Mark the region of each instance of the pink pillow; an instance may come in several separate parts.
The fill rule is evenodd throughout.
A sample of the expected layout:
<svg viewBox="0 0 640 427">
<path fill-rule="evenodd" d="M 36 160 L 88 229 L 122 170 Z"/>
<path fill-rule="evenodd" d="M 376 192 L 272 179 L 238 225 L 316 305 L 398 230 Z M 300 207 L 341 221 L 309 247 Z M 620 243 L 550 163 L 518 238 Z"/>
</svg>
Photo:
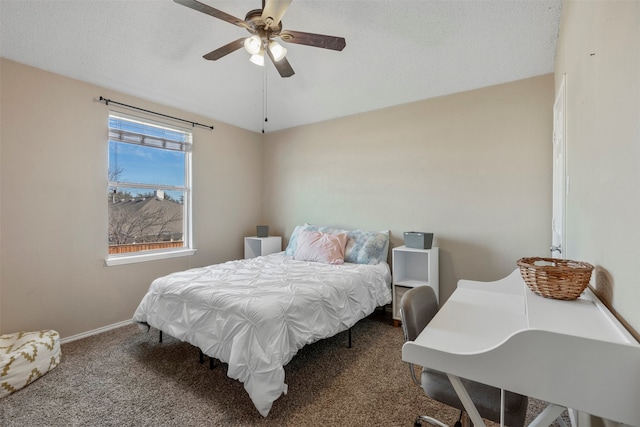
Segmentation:
<svg viewBox="0 0 640 427">
<path fill-rule="evenodd" d="M 348 239 L 348 233 L 343 233 L 333 234 L 314 231 L 302 231 L 298 237 L 297 248 L 293 259 L 305 261 L 312 261 L 330 264 L 343 264 L 346 244 Z"/>
</svg>

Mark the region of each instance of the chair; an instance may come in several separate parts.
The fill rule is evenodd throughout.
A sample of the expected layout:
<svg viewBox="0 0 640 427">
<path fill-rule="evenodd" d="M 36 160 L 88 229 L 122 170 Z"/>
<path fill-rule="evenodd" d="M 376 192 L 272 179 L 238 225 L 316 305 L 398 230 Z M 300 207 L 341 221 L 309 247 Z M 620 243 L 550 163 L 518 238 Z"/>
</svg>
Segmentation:
<svg viewBox="0 0 640 427">
<path fill-rule="evenodd" d="M 402 296 L 400 306 L 403 330 L 405 341 L 413 341 L 436 314 L 439 308 L 434 290 L 428 286 L 419 286 L 406 291 Z M 460 417 L 456 426 L 469 422 L 463 406 L 446 374 L 426 368 L 422 368 L 421 381 L 417 377 L 415 369 L 413 364 L 409 364 L 413 380 L 417 385 L 421 386 L 427 396 L 437 401 L 460 410 Z M 500 423 L 501 389 L 465 379 L 461 379 L 482 418 Z M 506 391 L 505 396 L 505 425 L 515 427 L 524 426 L 529 397 Z M 429 416 L 421 415 L 416 418 L 414 426 L 418 427 L 422 425 L 422 421 L 442 427 L 447 427 L 447 425 Z"/>
</svg>

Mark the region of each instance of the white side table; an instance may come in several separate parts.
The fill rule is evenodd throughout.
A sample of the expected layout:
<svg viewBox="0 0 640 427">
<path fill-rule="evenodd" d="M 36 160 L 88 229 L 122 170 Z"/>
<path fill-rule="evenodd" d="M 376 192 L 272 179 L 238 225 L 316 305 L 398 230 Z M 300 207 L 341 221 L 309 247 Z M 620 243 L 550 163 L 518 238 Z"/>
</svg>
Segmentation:
<svg viewBox="0 0 640 427">
<path fill-rule="evenodd" d="M 433 288 L 439 301 L 439 251 L 437 247 L 433 247 L 430 249 L 417 249 L 401 246 L 392 249 L 392 317 L 394 321 L 394 325 L 398 326 L 401 319 L 400 312 L 400 301 L 403 294 L 408 290 L 417 286 L 429 286 Z"/>
<path fill-rule="evenodd" d="M 244 257 L 245 259 L 272 254 L 282 251 L 282 237 L 278 236 L 260 237 L 253 236 L 244 238 Z"/>
</svg>

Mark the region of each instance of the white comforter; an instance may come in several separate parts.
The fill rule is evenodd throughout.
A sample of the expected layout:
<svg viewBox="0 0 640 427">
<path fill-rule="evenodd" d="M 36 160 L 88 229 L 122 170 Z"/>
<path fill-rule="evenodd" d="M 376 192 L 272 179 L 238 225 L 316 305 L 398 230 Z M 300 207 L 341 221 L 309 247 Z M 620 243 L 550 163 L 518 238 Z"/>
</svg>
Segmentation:
<svg viewBox="0 0 640 427">
<path fill-rule="evenodd" d="M 346 330 L 381 306 L 391 302 L 389 266 L 385 263 L 374 265 L 348 264 L 332 265 L 294 260 L 282 253 L 182 271 L 154 280 L 135 312 L 133 321 L 146 323 L 172 336 L 197 346 L 207 355 L 228 363 L 228 376 L 241 381 L 260 414 L 267 416 L 275 400 L 288 389 L 284 381 L 284 367 L 303 346 Z"/>
</svg>

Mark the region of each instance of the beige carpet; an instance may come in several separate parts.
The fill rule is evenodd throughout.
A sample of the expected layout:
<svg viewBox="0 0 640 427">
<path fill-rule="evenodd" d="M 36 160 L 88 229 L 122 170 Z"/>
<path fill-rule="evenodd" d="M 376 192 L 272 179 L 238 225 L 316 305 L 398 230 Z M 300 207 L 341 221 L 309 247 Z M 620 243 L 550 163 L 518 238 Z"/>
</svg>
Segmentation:
<svg viewBox="0 0 640 427">
<path fill-rule="evenodd" d="M 215 370 L 209 370 L 208 363 L 198 364 L 198 349 L 165 335 L 164 342 L 159 343 L 157 330 L 146 333 L 133 325 L 62 345 L 62 362 L 58 367 L 22 390 L 0 400 L 0 426 L 11 426 L 349 426 L 412 426 L 416 414 L 429 414 L 453 426 L 459 412 L 428 399 L 412 381 L 406 364 L 401 361 L 402 331 L 392 326 L 387 313 L 379 312 L 360 322 L 353 328 L 353 347 L 348 349 L 346 332 L 302 349 L 285 368 L 289 392 L 276 401 L 268 417 L 264 418 L 255 409 L 241 383 L 226 376 L 226 365 L 216 361 Z M 531 401 L 528 416 L 530 421 L 543 407 L 541 402 Z"/>
</svg>

